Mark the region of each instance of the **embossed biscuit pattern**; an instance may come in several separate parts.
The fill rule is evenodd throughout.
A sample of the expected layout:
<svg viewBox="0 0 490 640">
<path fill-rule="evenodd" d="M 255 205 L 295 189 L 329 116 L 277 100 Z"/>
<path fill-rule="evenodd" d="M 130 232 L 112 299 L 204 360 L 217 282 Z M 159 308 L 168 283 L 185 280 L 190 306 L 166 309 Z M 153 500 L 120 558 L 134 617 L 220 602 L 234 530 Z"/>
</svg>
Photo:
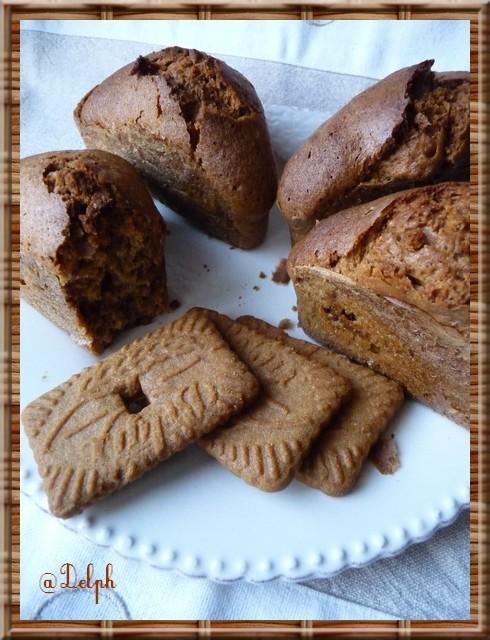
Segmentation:
<svg viewBox="0 0 490 640">
<path fill-rule="evenodd" d="M 211 316 L 231 347 L 250 368 L 261 384 L 262 391 L 257 401 L 246 411 L 232 419 L 227 425 L 216 430 L 201 440 L 199 444 L 234 473 L 252 485 L 267 491 L 279 490 L 288 484 L 320 431 L 338 409 L 350 386 L 344 378 L 322 364 L 308 359 L 290 348 L 222 315 L 212 312 Z"/>
<path fill-rule="evenodd" d="M 191 310 L 180 319 L 124 347 L 105 360 L 83 371 L 28 405 L 23 413 L 22 420 L 41 473 L 51 509 L 58 516 L 67 517 L 79 511 L 95 499 L 103 496 L 126 484 L 226 420 L 254 398 L 258 391 L 258 383 L 247 368 L 230 350 L 210 319 L 197 310 Z M 126 403 L 136 397 L 144 397 L 146 406 L 134 414 Z"/>
<path fill-rule="evenodd" d="M 358 477 L 373 445 L 386 428 L 403 401 L 403 391 L 399 384 L 373 371 L 365 366 L 354 363 L 344 356 L 327 349 L 308 342 L 292 338 L 279 329 L 251 316 L 238 317 L 238 322 L 282 343 L 289 346 L 306 357 L 328 366 L 350 381 L 352 388 L 351 394 L 331 423 L 321 434 L 306 457 L 296 475 L 301 481 L 330 495 L 337 496 L 343 495 L 351 489 Z"/>
</svg>

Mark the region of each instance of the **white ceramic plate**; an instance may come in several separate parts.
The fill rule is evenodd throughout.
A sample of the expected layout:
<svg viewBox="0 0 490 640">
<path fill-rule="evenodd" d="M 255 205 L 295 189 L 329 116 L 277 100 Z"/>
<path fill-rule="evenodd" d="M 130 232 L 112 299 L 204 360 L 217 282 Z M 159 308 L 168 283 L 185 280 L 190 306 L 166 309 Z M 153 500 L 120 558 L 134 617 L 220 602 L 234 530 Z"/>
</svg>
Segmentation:
<svg viewBox="0 0 490 640">
<path fill-rule="evenodd" d="M 469 433 L 415 402 L 407 402 L 393 426 L 401 455 L 402 468 L 394 476 L 382 476 L 368 463 L 353 494 L 343 498 L 330 498 L 295 481 L 281 493 L 266 494 L 248 486 L 194 446 L 166 462 L 130 486 L 88 509 L 84 514 L 63 522 L 99 544 L 108 545 L 123 554 L 194 576 L 206 576 L 214 579 L 263 581 L 279 577 L 299 579 L 309 576 L 329 576 L 349 566 L 360 566 L 378 558 L 396 554 L 415 541 L 426 539 L 439 527 L 452 521 L 469 500 Z M 181 309 L 158 319 L 155 325 L 172 320 L 191 306 L 209 306 L 234 317 L 248 313 L 276 324 L 285 317 L 296 321 L 294 288 L 271 283 L 270 275 L 280 258 L 287 256 L 290 244 L 286 225 L 274 209 L 266 242 L 254 252 L 241 252 L 194 230 L 179 217 L 161 208 L 172 232 L 166 244 L 170 297 L 181 300 Z M 37 36 L 23 33 L 22 81 L 22 155 L 60 148 L 80 148 L 81 142 L 72 119 L 73 104 L 94 84 L 145 49 L 142 44 L 61 38 L 57 55 L 32 57 L 36 62 L 28 66 L 29 44 Z M 326 118 L 372 80 L 241 58 L 235 58 L 229 62 L 248 76 L 263 99 L 275 151 L 282 161 Z M 32 308 L 21 305 L 21 402 L 22 406 L 96 360 Z M 28 443 L 22 433 L 21 446 L 22 490 L 46 509 L 46 501 Z M 148 325 L 124 334 L 114 348 L 152 329 Z M 267 279 L 258 278 L 261 271 L 267 274 Z M 305 337 L 298 328 L 292 334 Z M 160 48 L 149 44 L 146 50 Z"/>
<path fill-rule="evenodd" d="M 332 575 L 347 567 L 364 565 L 378 558 L 394 555 L 411 543 L 428 538 L 439 526 L 450 523 L 469 501 L 469 432 L 417 403 L 408 401 L 393 424 L 401 457 L 402 468 L 392 476 L 383 476 L 368 462 L 354 493 L 342 498 L 330 498 L 295 481 L 284 491 L 269 495 L 245 484 L 200 450 L 192 446 L 126 488 L 86 510 L 83 514 L 64 522 L 96 543 L 110 546 L 123 555 L 141 559 L 159 567 L 176 569 L 189 576 L 206 576 L 218 580 L 264 581 L 279 577 L 291 579 Z M 171 231 L 168 243 L 168 267 L 171 296 L 180 299 L 182 307 L 172 314 L 160 317 L 155 325 L 170 321 L 191 306 L 210 306 L 233 316 L 249 313 L 276 324 L 283 318 L 297 319 L 292 309 L 295 299 L 292 286 L 274 284 L 269 277 L 280 258 L 287 254 L 288 240 L 286 227 L 275 212 L 266 244 L 251 253 L 233 249 L 192 229 L 181 218 L 165 210 Z M 96 360 L 25 303 L 21 310 L 21 402 L 22 406 Z M 23 434 L 21 442 L 22 490 L 46 509 L 46 501 L 29 446 Z M 152 324 L 126 333 L 114 348 L 152 329 Z M 261 270 L 269 276 L 265 279 L 258 277 Z M 298 328 L 292 334 L 305 337 Z"/>
</svg>

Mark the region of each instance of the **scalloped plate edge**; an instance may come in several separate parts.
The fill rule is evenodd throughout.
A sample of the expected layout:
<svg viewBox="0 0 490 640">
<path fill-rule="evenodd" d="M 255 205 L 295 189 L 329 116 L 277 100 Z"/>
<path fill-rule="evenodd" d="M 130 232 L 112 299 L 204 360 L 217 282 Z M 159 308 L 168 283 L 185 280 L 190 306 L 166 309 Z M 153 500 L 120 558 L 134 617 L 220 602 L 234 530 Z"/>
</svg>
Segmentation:
<svg viewBox="0 0 490 640">
<path fill-rule="evenodd" d="M 372 540 L 356 541 L 357 551 L 353 553 L 352 549 L 336 547 L 333 551 L 322 551 L 309 561 L 292 556 L 287 556 L 276 562 L 265 559 L 253 563 L 242 560 L 234 561 L 236 568 L 234 573 L 228 572 L 225 561 L 214 561 L 207 570 L 199 557 L 175 551 L 164 551 L 158 556 L 154 555 L 155 549 L 150 545 L 139 543 L 132 538 L 127 538 L 113 544 L 103 541 L 104 537 L 109 540 L 111 536 L 106 533 L 104 528 L 98 529 L 94 522 L 86 518 L 80 522 L 79 526 L 71 526 L 65 521 L 58 519 L 61 525 L 69 530 L 80 534 L 95 545 L 109 548 L 121 557 L 144 562 L 157 569 L 175 571 L 182 576 L 192 578 L 203 578 L 222 583 L 229 583 L 242 580 L 252 583 L 262 583 L 280 579 L 291 582 L 296 582 L 312 579 L 333 577 L 350 568 L 363 568 L 379 560 L 398 556 L 413 544 L 424 542 L 431 538 L 441 528 L 451 525 L 465 508 L 469 507 L 469 486 L 465 497 L 445 496 L 442 505 L 434 508 L 438 518 L 428 526 L 423 533 L 413 532 L 414 522 L 396 528 L 397 536 L 392 533 L 378 532 L 375 535 L 379 543 L 373 547 Z M 54 517 L 42 503 L 43 492 L 38 483 L 30 492 L 21 485 L 21 493 L 32 500 L 42 511 Z M 426 524 L 425 520 L 419 518 L 416 522 L 418 530 Z M 326 564 L 330 565 L 328 569 L 321 566 Z M 277 565 L 282 566 L 282 571 L 277 569 Z"/>
</svg>

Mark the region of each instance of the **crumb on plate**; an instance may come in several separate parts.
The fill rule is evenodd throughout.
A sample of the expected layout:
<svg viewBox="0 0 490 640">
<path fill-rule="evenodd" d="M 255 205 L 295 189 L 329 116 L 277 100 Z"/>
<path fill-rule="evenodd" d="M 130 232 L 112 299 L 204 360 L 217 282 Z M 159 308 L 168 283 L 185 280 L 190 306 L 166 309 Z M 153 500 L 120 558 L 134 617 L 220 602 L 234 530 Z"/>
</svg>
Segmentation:
<svg viewBox="0 0 490 640">
<path fill-rule="evenodd" d="M 370 459 L 379 471 L 383 474 L 393 474 L 401 467 L 397 444 L 394 439 L 394 434 L 384 433 L 370 451 Z"/>
<path fill-rule="evenodd" d="M 283 318 L 278 324 L 278 328 L 284 331 L 294 328 L 294 324 L 290 319 L 286 318 Z"/>
<path fill-rule="evenodd" d="M 175 310 L 179 308 L 181 306 L 181 302 L 179 300 L 175 299 L 170 302 L 169 306 L 171 310 Z"/>
<path fill-rule="evenodd" d="M 283 257 L 278 264 L 272 275 L 272 282 L 279 284 L 287 284 L 291 281 L 287 271 L 287 259 Z"/>
</svg>

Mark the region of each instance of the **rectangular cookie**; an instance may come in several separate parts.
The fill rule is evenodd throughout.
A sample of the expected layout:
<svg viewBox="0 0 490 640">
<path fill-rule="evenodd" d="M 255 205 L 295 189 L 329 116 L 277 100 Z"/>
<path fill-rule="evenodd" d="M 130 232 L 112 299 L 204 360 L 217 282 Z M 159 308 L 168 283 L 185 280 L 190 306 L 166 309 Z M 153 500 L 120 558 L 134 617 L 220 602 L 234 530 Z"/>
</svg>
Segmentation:
<svg viewBox="0 0 490 640">
<path fill-rule="evenodd" d="M 296 474 L 299 480 L 332 496 L 340 496 L 346 494 L 354 485 L 373 444 L 377 441 L 403 402 L 403 391 L 401 385 L 373 371 L 365 366 L 353 363 L 346 357 L 311 343 L 292 338 L 282 331 L 263 321 L 250 316 L 242 316 L 236 321 L 241 324 L 294 349 L 298 353 L 308 358 L 331 368 L 350 382 L 352 390 L 347 402 L 344 403 L 341 410 L 316 441 Z"/>
<path fill-rule="evenodd" d="M 254 486 L 266 491 L 275 491 L 284 488 L 291 480 L 314 441 L 324 427 L 331 419 L 350 390 L 350 384 L 340 375 L 321 363 L 303 356 L 289 346 L 215 312 L 208 312 L 233 350 L 248 366 L 261 384 L 262 392 L 253 405 L 224 426 L 217 429 L 200 440 L 199 445 L 235 474 Z"/>
<path fill-rule="evenodd" d="M 106 359 L 84 370 L 31 403 L 23 411 L 22 420 L 42 478 L 50 509 L 55 515 L 65 518 L 77 513 L 93 501 L 109 494 L 130 482 L 171 455 L 226 421 L 255 398 L 259 389 L 257 381 L 247 368 L 230 349 L 208 316 L 195 308 L 175 321 L 127 345 Z"/>
</svg>

